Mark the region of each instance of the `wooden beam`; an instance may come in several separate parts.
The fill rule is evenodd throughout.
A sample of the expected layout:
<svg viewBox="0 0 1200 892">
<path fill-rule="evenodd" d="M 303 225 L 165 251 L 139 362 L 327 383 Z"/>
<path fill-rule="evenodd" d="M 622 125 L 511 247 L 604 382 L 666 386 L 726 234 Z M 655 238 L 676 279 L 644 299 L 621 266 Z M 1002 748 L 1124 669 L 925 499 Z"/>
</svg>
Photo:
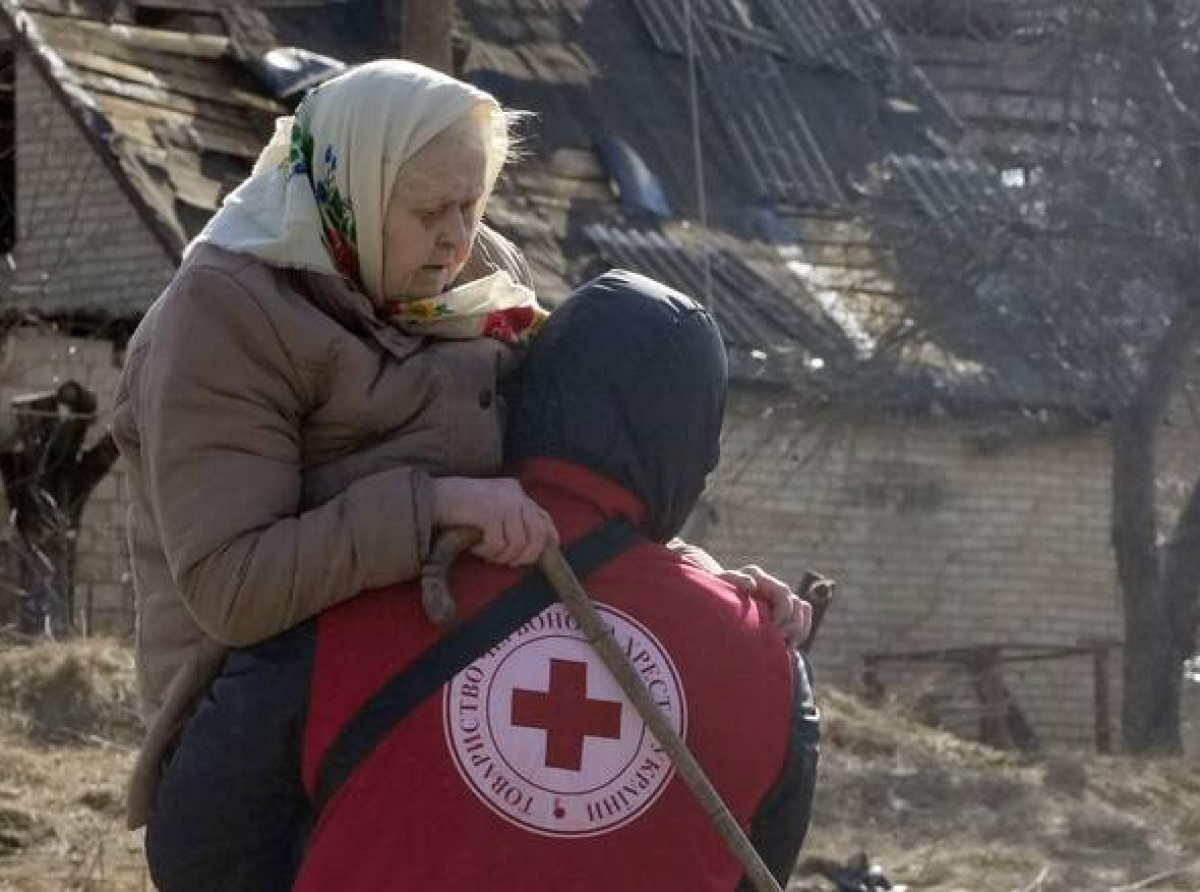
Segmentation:
<svg viewBox="0 0 1200 892">
<path fill-rule="evenodd" d="M 160 146 L 164 143 L 154 128 L 155 119 L 170 128 L 175 128 L 180 134 L 182 145 L 185 138 L 199 149 L 207 149 L 253 160 L 257 158 L 269 134 L 258 135 L 246 129 L 234 129 L 184 113 L 156 107 L 153 116 L 147 116 L 147 107 L 142 103 L 105 93 L 96 93 L 97 103 L 119 132 L 139 142 Z"/>
<path fill-rule="evenodd" d="M 145 2 L 141 0 L 134 0 L 132 5 L 137 8 L 174 10 L 188 12 L 213 13 L 217 11 L 215 0 L 149 0 Z"/>
<path fill-rule="evenodd" d="M 86 34 L 93 34 L 111 38 L 131 46 L 165 53 L 205 59 L 215 59 L 226 55 L 231 43 L 227 36 L 189 33 L 125 25 L 110 25 L 84 19 L 71 19 L 70 26 Z"/>
<path fill-rule="evenodd" d="M 87 71 L 81 70 L 79 76 L 82 83 L 93 93 L 114 95 L 142 105 L 144 115 L 149 118 L 158 117 L 163 111 L 184 113 L 194 119 L 211 121 L 234 130 L 246 127 L 249 134 L 255 131 L 248 126 L 254 119 L 248 120 L 246 112 L 225 104 L 195 99 L 159 88 Z"/>
<path fill-rule="evenodd" d="M 269 115 L 285 115 L 289 112 L 282 104 L 263 96 L 225 84 L 218 84 L 168 72 L 161 72 L 92 53 L 62 48 L 59 53 L 62 58 L 76 68 L 122 80 L 145 87 L 210 101 L 228 106 L 246 108 Z"/>
<path fill-rule="evenodd" d="M 38 28 L 44 40 L 58 55 L 67 50 L 96 55 L 123 62 L 157 73 L 171 73 L 189 80 L 201 81 L 223 89 L 229 82 L 229 73 L 220 60 L 195 58 L 140 48 L 96 32 L 86 34 L 73 27 L 73 20 L 47 16 L 37 16 Z"/>
<path fill-rule="evenodd" d="M 218 12 L 220 4 L 217 0 L 134 0 L 133 5 L 140 8 L 174 10 L 196 12 Z M 311 8 L 345 4 L 353 0 L 246 0 L 245 5 L 255 8 L 265 9 Z"/>
</svg>

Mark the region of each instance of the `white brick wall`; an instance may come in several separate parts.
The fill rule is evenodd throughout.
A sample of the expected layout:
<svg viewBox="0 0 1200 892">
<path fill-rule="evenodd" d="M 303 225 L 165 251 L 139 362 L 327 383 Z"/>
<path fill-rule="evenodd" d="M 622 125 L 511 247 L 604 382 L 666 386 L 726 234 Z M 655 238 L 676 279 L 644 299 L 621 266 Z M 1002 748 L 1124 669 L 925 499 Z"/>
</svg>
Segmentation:
<svg viewBox="0 0 1200 892">
<path fill-rule="evenodd" d="M 730 564 L 753 560 L 793 581 L 808 567 L 836 577 L 839 597 L 827 620 L 814 656 L 818 677 L 842 685 L 857 686 L 865 653 L 927 650 L 986 643 L 1074 645 L 1082 639 L 1121 637 L 1120 611 L 1109 539 L 1109 451 L 1102 431 L 1019 442 L 1004 452 L 984 455 L 968 442 L 970 426 L 926 421 L 905 423 L 836 415 L 797 417 L 743 393 L 732 400 L 720 466 L 706 498 L 717 511 L 703 542 Z M 1005 670 L 1010 689 L 1045 741 L 1088 745 L 1093 739 L 1091 660 L 1082 657 L 1060 662 L 1023 664 Z M 1113 657 L 1113 715 L 1119 715 L 1119 659 Z"/>
<path fill-rule="evenodd" d="M 17 64 L 17 200 L 18 242 L 7 264 L 0 261 L 0 291 L 6 304 L 52 313 L 67 309 L 102 308 L 115 313 L 144 309 L 174 273 L 170 258 L 137 213 L 111 173 L 23 50 Z"/>
</svg>

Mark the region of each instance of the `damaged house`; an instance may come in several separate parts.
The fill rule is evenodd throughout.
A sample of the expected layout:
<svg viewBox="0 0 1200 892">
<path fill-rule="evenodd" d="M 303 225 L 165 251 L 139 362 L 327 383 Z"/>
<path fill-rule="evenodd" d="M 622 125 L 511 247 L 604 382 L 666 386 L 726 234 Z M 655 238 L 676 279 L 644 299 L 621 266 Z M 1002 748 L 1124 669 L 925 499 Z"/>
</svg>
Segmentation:
<svg viewBox="0 0 1200 892">
<path fill-rule="evenodd" d="M 1003 169 L 958 154 L 979 122 L 915 60 L 907 37 L 891 29 L 873 0 L 694 0 L 691 17 L 680 0 L 459 0 L 455 44 L 458 72 L 514 107 L 536 112 L 525 159 L 502 182 L 489 218 L 527 251 L 541 298 L 551 305 L 575 284 L 612 265 L 641 271 L 687 291 L 710 306 L 726 333 L 735 378 L 720 468 L 687 534 L 731 565 L 753 561 L 794 582 L 809 568 L 837 577 L 840 590 L 813 655 L 821 682 L 896 690 L 921 683 L 932 718 L 1001 743 L 1106 744 L 1116 734 L 1121 622 L 1109 536 L 1109 446 L 1087 405 L 1074 404 L 1045 370 L 991 342 L 988 317 L 968 311 L 938 327 L 897 366 L 852 392 L 839 386 L 844 370 L 870 356 L 905 305 L 906 270 L 881 248 L 874 216 L 861 213 L 863 200 L 883 198 L 889 213 L 926 224 L 1009 199 Z M 286 114 L 307 85 L 349 63 L 390 53 L 396 31 L 384 4 L 363 0 L 296 2 L 2 0 L 1 192 L 10 197 L 0 288 L 5 321 L 2 399 L 78 380 L 109 407 L 124 338 L 169 278 L 185 245 L 249 168 L 278 114 Z M 133 621 L 120 526 L 123 514 L 120 474 L 109 474 L 89 500 L 78 542 L 77 611 L 87 629 L 128 635 Z"/>
</svg>

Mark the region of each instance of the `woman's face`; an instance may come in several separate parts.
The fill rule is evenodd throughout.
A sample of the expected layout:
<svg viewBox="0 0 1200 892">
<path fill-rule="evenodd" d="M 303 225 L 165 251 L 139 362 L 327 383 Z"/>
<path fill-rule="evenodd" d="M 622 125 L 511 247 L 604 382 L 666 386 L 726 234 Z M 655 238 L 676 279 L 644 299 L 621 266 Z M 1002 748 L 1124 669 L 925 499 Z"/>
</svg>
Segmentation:
<svg viewBox="0 0 1200 892">
<path fill-rule="evenodd" d="M 485 146 L 486 119 L 469 118 L 448 128 L 428 143 L 399 169 L 385 214 L 384 235 L 383 297 L 402 301 L 434 296 L 450 287 L 470 255 L 486 181 L 487 152 Z"/>
</svg>

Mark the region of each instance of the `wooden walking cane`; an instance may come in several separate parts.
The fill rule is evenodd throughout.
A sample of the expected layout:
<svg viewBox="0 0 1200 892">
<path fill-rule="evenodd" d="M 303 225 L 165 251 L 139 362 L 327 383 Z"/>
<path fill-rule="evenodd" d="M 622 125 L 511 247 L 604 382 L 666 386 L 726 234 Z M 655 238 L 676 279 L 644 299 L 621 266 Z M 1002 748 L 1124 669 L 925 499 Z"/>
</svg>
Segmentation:
<svg viewBox="0 0 1200 892">
<path fill-rule="evenodd" d="M 654 701 L 652 696 L 556 545 L 549 545 L 542 554 L 537 564 L 585 636 L 669 757 L 676 769 L 758 892 L 783 892 L 763 861 L 683 740 Z M 447 571 L 455 556 L 479 541 L 479 533 L 473 529 L 459 528 L 443 532 L 434 543 L 430 558 L 422 569 L 422 601 L 427 615 L 435 624 L 444 625 L 453 619 L 456 608 L 448 590 Z"/>
</svg>

